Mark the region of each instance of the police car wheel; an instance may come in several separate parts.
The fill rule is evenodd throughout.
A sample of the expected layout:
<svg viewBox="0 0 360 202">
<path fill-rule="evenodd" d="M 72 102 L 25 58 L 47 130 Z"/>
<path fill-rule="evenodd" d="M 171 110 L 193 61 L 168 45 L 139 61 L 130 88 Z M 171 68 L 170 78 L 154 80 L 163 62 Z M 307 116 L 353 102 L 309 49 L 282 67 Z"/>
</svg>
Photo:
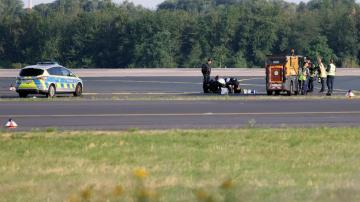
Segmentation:
<svg viewBox="0 0 360 202">
<path fill-rule="evenodd" d="M 19 92 L 19 97 L 22 98 L 26 98 L 28 95 L 28 93 L 21 92 L 20 94 Z"/>
<path fill-rule="evenodd" d="M 81 84 L 78 84 L 75 89 L 75 91 L 73 95 L 76 97 L 78 97 L 82 95 L 82 88 Z"/>
<path fill-rule="evenodd" d="M 51 85 L 48 90 L 47 97 L 51 98 L 55 96 L 56 92 L 56 90 L 54 86 L 55 85 Z"/>
</svg>

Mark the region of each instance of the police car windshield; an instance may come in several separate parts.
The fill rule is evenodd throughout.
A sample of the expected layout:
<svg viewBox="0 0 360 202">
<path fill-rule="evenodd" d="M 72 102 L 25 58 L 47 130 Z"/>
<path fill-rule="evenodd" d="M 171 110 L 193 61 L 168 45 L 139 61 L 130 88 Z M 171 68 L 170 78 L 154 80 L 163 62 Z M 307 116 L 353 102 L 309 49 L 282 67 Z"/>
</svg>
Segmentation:
<svg viewBox="0 0 360 202">
<path fill-rule="evenodd" d="M 44 70 L 40 69 L 30 68 L 26 68 L 28 69 L 22 69 L 20 73 L 20 76 L 24 77 L 29 76 L 38 76 L 43 74 L 44 72 Z"/>
</svg>

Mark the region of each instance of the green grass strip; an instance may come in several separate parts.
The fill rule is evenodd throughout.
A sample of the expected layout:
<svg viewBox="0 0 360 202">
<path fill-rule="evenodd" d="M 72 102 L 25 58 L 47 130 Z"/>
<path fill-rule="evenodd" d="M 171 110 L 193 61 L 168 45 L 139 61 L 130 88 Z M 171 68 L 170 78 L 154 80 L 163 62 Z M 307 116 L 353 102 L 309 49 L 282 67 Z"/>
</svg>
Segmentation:
<svg viewBox="0 0 360 202">
<path fill-rule="evenodd" d="M 60 131 L 50 128 L 45 131 L 18 132 L 0 131 L 0 201 L 170 201 L 174 202 L 187 201 L 339 201 L 360 201 L 360 128 L 262 129 L 258 128 L 219 130 L 181 130 L 143 131 L 135 129 L 114 132 L 96 131 Z"/>
</svg>

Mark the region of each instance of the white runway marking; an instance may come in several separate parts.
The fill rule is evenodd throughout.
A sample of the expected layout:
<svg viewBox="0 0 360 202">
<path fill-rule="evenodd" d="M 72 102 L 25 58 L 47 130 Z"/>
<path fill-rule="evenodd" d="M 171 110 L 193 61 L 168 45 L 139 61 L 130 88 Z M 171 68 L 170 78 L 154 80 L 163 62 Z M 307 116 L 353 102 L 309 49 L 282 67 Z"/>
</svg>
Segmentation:
<svg viewBox="0 0 360 202">
<path fill-rule="evenodd" d="M 215 113 L 211 112 L 203 113 L 152 113 L 144 114 L 146 113 L 136 114 L 127 113 L 123 114 L 65 114 L 61 115 L 61 114 L 38 115 L 0 115 L 1 118 L 5 118 L 9 117 L 16 118 L 59 118 L 82 117 L 142 117 L 146 116 L 148 117 L 155 116 L 159 117 L 168 116 L 252 116 L 256 115 L 259 116 L 272 116 L 277 115 L 281 116 L 294 115 L 342 115 L 340 114 L 347 115 L 360 115 L 360 111 L 337 111 L 335 112 L 271 112 L 245 113 L 247 112 L 241 113 L 242 112 L 236 113 Z"/>
<path fill-rule="evenodd" d="M 202 81 L 201 83 L 195 82 L 182 82 L 166 81 L 150 81 L 134 80 L 127 80 L 119 79 L 117 80 L 88 80 L 90 81 L 107 82 L 113 82 L 130 83 L 150 83 L 167 84 L 181 84 L 198 85 L 202 85 Z"/>
<path fill-rule="evenodd" d="M 337 88 L 333 89 L 335 92 L 341 92 L 345 93 L 349 91 L 350 90 L 340 89 L 335 89 Z M 314 87 L 314 89 L 321 90 L 321 88 L 319 87 Z M 360 91 L 355 90 L 351 90 L 355 93 L 358 93 Z M 328 92 L 327 91 L 327 88 L 326 87 L 324 93 Z"/>
<path fill-rule="evenodd" d="M 136 80 L 120 79 L 100 79 L 102 80 L 96 79 L 98 80 L 90 80 L 88 81 L 106 82 L 120 82 L 125 83 L 123 82 L 130 83 L 150 83 L 167 84 L 180 84 L 197 85 L 202 85 L 202 82 L 189 82 L 171 81 L 153 81 L 149 80 L 149 81 L 140 80 Z M 264 79 L 262 78 L 249 78 L 245 79 L 240 79 L 239 82 L 255 80 Z M 263 86 L 265 85 L 260 85 Z"/>
<path fill-rule="evenodd" d="M 201 92 L 116 92 L 114 93 L 83 93 L 83 95 L 180 95 L 197 94 L 201 94 Z"/>
<path fill-rule="evenodd" d="M 264 78 L 260 78 L 256 77 L 258 78 L 253 78 L 243 79 L 237 80 L 241 82 L 244 81 L 257 80 L 266 80 Z"/>
<path fill-rule="evenodd" d="M 217 95 L 221 96 L 218 94 L 213 93 L 207 94 L 203 94 L 205 93 L 198 91 L 200 92 L 123 92 L 105 93 L 94 93 L 90 92 L 88 93 L 84 93 L 82 94 L 87 96 L 102 95 L 197 95 L 201 96 L 204 95 L 206 96 Z M 265 94 L 265 91 L 258 91 L 257 93 L 258 95 Z M 235 96 L 237 95 L 241 96 L 245 94 L 235 94 Z M 224 96 L 228 96 L 226 95 L 221 95 Z M 246 84 L 245 86 L 247 86 Z"/>
<path fill-rule="evenodd" d="M 240 83 L 240 86 L 251 86 L 264 87 L 265 89 L 265 83 L 264 85 L 260 84 L 250 84 L 244 83 Z"/>
</svg>

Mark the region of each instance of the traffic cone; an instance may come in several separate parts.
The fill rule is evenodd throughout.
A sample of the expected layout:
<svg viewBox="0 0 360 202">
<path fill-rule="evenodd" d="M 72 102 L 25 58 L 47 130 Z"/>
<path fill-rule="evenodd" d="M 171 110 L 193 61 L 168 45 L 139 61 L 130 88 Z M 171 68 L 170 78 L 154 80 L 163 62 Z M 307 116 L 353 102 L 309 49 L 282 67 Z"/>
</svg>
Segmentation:
<svg viewBox="0 0 360 202">
<path fill-rule="evenodd" d="M 11 119 L 9 119 L 5 126 L 9 129 L 14 129 L 18 127 L 16 126 L 18 126 L 16 122 Z"/>
<path fill-rule="evenodd" d="M 346 98 L 347 97 L 350 99 L 356 96 L 355 95 L 352 91 L 353 90 L 349 90 L 346 94 Z"/>
</svg>

